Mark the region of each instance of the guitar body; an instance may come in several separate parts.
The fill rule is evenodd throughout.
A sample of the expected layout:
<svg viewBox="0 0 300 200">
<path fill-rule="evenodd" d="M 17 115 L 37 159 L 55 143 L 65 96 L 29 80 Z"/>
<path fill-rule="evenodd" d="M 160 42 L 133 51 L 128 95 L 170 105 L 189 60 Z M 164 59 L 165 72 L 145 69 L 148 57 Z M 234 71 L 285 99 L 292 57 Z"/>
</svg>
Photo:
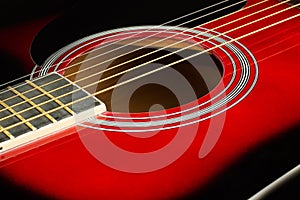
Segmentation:
<svg viewBox="0 0 300 200">
<path fill-rule="evenodd" d="M 2 154 L 0 173 L 11 185 L 51 199 L 175 199 L 191 197 L 217 197 L 211 191 L 223 191 L 226 198 L 248 198 L 291 168 L 299 163 L 299 135 L 300 103 L 299 65 L 297 61 L 300 51 L 300 17 L 266 28 L 270 25 L 300 13 L 299 8 L 294 8 L 252 24 L 244 25 L 290 7 L 283 3 L 277 6 L 278 1 L 272 0 L 259 4 L 257 0 L 249 0 L 242 10 L 192 29 L 169 26 L 135 26 L 96 33 L 79 41 L 72 42 L 63 50 L 51 55 L 44 63 L 36 66 L 32 73 L 32 78 L 44 76 L 55 71 L 82 87 L 134 67 L 140 63 L 115 71 L 111 74 L 102 73 L 97 76 L 86 79 L 82 84 L 80 80 L 97 73 L 102 68 L 88 69 L 100 61 L 85 66 L 82 61 L 107 52 L 112 49 L 104 49 L 107 44 L 118 44 L 114 48 L 129 45 L 127 49 L 116 53 L 128 53 L 132 57 L 119 60 L 114 58 L 107 65 L 103 64 L 103 70 L 146 53 L 131 54 L 129 52 L 149 44 L 150 53 L 173 42 L 185 41 L 184 45 L 165 50 L 173 53 L 192 44 L 194 49 L 187 48 L 188 52 L 172 59 L 178 60 L 196 52 L 200 55 L 183 66 L 206 73 L 200 70 L 207 65 L 196 67 L 198 60 L 214 63 L 207 75 L 218 78 L 207 85 L 206 92 L 198 91 L 197 84 L 208 84 L 206 79 L 199 83 L 195 71 L 173 67 L 168 71 L 150 75 L 126 88 L 114 89 L 112 93 L 103 92 L 106 96 L 101 99 L 101 94 L 95 95 L 106 104 L 108 111 L 93 116 L 67 129 L 56 132 L 51 136 Z M 284 141 L 287 134 L 292 140 L 289 146 L 295 149 L 287 155 L 276 155 L 283 149 L 277 151 L 278 140 Z M 108 87 L 147 73 L 147 70 L 115 78 Z M 96 93 L 108 86 L 97 85 L 86 89 L 89 93 Z M 146 69 L 156 69 L 167 64 L 164 60 L 158 60 L 154 68 L 150 66 Z M 173 36 L 167 43 L 160 43 L 156 46 L 149 43 Z M 252 168 L 248 168 L 238 162 L 248 157 Z M 239 185 L 250 186 L 234 195 L 233 190 Z M 132 44 L 142 38 L 149 38 L 148 43 Z M 271 155 L 267 143 L 271 140 L 275 146 Z M 226 182 L 219 179 L 227 172 L 231 175 Z M 164 99 L 178 101 L 176 105 L 165 103 Z M 261 157 L 260 161 L 250 156 L 250 152 L 260 152 L 253 157 Z M 100 47 L 104 48 L 103 52 L 92 51 Z M 272 176 L 267 173 L 272 170 L 277 171 Z M 263 12 L 258 12 L 269 7 L 273 7 Z M 256 34 L 248 34 L 260 29 Z M 237 166 L 246 168 L 237 170 Z M 226 189 L 233 192 L 226 194 Z M 164 98 L 153 98 L 160 95 Z M 188 93 L 182 94 L 182 89 Z"/>
</svg>

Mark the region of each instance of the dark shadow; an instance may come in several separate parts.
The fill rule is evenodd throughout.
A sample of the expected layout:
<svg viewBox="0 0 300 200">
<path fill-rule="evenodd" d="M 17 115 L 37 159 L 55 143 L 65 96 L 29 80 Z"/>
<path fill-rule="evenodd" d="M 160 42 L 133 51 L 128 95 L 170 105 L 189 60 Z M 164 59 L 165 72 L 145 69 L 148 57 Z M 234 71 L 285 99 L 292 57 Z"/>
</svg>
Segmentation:
<svg viewBox="0 0 300 200">
<path fill-rule="evenodd" d="M 10 199 L 19 199 L 38 200 L 42 200 L 40 199 L 47 200 L 53 200 L 55 199 L 37 193 L 25 188 L 25 186 L 23 186 L 23 187 L 16 184 L 15 184 L 7 178 L 4 175 L 0 174 L 0 190 L 3 197 L 6 197 Z"/>
<path fill-rule="evenodd" d="M 177 21 L 167 25 L 178 25 L 197 17 L 202 16 L 202 18 L 190 23 L 183 25 L 186 27 L 192 27 L 201 25 L 203 23 L 237 10 L 243 7 L 246 3 L 239 0 L 230 0 L 221 4 L 219 0 L 201 1 L 188 0 L 182 1 L 164 1 L 163 4 L 160 0 L 142 1 L 129 0 L 125 1 L 105 1 L 105 5 L 102 1 L 96 0 L 79 0 L 69 6 L 61 16 L 47 25 L 37 36 L 33 42 L 31 49 L 31 54 L 36 64 L 41 64 L 54 52 L 72 42 L 94 33 L 100 32 L 117 28 L 121 28 L 130 26 L 153 25 L 159 25 L 193 12 L 199 10 L 206 8 L 209 6 L 212 7 L 182 20 Z M 230 7 L 229 6 L 240 1 L 240 4 Z M 215 14 L 207 14 L 213 12 Z M 219 10 L 221 11 L 214 12 L 214 11 Z M 216 6 L 212 5 L 219 4 Z"/>
<path fill-rule="evenodd" d="M 25 0 L 27 1 L 21 0 L 5 0 L 0 2 L 0 29 L 8 26 L 21 24 L 25 22 L 34 20 L 45 17 L 51 16 L 54 14 L 58 14 L 64 11 L 66 8 L 71 6 L 77 0 L 55 0 L 47 1 Z"/>
<path fill-rule="evenodd" d="M 24 68 L 21 61 L 17 60 L 19 59 L 12 55 L 11 55 L 8 53 L 1 50 L 0 51 L 0 64 L 2 72 L 0 74 L 0 85 L 4 84 L 10 81 L 14 80 L 23 76 L 28 73 Z M 3 87 L 0 87 L 0 89 L 3 89 Z"/>
<path fill-rule="evenodd" d="M 195 192 L 181 199 L 201 199 L 205 200 L 218 199 L 218 200 L 225 199 L 237 200 L 248 199 L 268 185 L 295 167 L 300 164 L 300 123 L 299 125 L 286 131 L 281 133 L 279 137 L 273 138 L 262 144 L 249 153 L 225 170 L 203 189 Z M 297 177 L 296 176 L 281 187 L 262 200 L 283 200 L 287 199 L 292 200 L 300 198 L 300 192 L 299 188 L 300 184 L 300 172 Z"/>
</svg>

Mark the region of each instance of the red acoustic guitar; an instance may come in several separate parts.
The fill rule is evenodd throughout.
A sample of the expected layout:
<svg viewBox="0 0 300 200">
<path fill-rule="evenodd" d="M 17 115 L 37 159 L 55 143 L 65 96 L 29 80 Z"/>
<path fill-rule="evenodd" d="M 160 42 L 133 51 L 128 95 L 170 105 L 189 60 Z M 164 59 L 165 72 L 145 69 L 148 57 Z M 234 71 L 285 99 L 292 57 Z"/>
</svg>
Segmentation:
<svg viewBox="0 0 300 200">
<path fill-rule="evenodd" d="M 108 28 L 104 25 L 100 31 L 96 28 L 85 29 L 82 24 L 88 25 L 89 16 L 93 16 L 93 25 L 99 19 L 94 17 L 106 7 L 88 9 L 79 8 L 92 15 L 82 16 L 78 9 L 70 10 L 66 16 L 53 21 L 38 34 L 32 44 L 31 55 L 36 65 L 30 74 L 2 85 L 0 97 L 0 155 L 1 191 L 7 195 L 56 199 L 246 199 L 280 198 L 291 193 L 297 199 L 299 192 L 292 187 L 299 183 L 299 141 L 300 103 L 299 65 L 298 58 L 300 54 L 300 0 L 246 0 L 232 1 L 201 1 L 198 6 L 185 4 L 181 9 L 177 6 L 172 18 L 154 26 L 148 16 L 148 12 L 163 20 L 163 12 L 168 16 L 167 8 L 154 10 L 157 5 L 147 6 L 132 4 L 111 2 L 117 8 L 108 15 L 109 5 L 104 15 L 116 22 Z M 136 18 L 137 24 L 126 23 Z M 135 9 L 141 18 L 133 14 Z"/>
</svg>

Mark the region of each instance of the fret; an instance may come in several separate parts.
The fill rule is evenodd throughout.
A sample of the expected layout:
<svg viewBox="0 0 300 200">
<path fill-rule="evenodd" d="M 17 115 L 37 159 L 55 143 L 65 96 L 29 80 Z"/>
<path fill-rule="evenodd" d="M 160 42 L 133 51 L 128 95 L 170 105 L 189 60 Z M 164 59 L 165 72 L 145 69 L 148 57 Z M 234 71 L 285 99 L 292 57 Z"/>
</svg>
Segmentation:
<svg viewBox="0 0 300 200">
<path fill-rule="evenodd" d="M 16 90 L 12 87 L 8 86 L 10 87 L 7 88 L 16 94 L 27 102 L 33 106 L 33 108 L 35 108 L 41 113 L 45 116 L 52 122 L 53 122 L 53 123 L 57 121 L 51 116 L 45 112 L 42 108 L 37 105 L 32 101 L 25 96 L 21 93 Z"/>
<path fill-rule="evenodd" d="M 9 139 L 14 139 L 15 137 L 7 130 L 1 126 L 0 127 L 0 132 L 4 133 Z"/>
<path fill-rule="evenodd" d="M 25 124 L 32 130 L 35 131 L 33 130 L 37 130 L 36 129 L 31 123 L 27 122 L 26 121 L 21 115 L 9 106 L 4 102 L 1 100 L 0 99 L 0 104 L 11 113 L 21 120 Z"/>
<path fill-rule="evenodd" d="M 49 97 L 49 98 L 54 99 L 54 101 L 68 112 L 72 115 L 74 115 L 74 113 L 70 108 L 66 106 L 58 99 L 57 99 L 52 95 L 48 92 L 46 91 L 42 88 L 32 82 L 28 80 L 24 81 L 33 87 L 37 89 L 42 93 Z"/>
</svg>

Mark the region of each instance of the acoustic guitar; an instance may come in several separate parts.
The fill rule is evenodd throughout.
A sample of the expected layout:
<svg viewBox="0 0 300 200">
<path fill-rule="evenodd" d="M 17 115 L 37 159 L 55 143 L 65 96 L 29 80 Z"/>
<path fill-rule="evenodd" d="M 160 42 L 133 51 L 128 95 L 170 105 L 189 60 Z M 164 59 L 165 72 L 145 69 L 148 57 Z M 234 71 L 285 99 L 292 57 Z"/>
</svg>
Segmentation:
<svg viewBox="0 0 300 200">
<path fill-rule="evenodd" d="M 45 199 L 248 199 L 299 199 L 299 152 L 300 92 L 299 75 L 300 69 L 297 60 L 300 54 L 300 0 L 225 0 L 200 2 L 188 1 L 165 6 L 160 2 L 109 2 L 103 5 L 92 1 L 79 1 L 39 31 L 32 42 L 30 55 L 36 65 L 30 73 L 3 84 L 0 96 L 0 154 L 1 192 L 10 198 Z"/>
</svg>

